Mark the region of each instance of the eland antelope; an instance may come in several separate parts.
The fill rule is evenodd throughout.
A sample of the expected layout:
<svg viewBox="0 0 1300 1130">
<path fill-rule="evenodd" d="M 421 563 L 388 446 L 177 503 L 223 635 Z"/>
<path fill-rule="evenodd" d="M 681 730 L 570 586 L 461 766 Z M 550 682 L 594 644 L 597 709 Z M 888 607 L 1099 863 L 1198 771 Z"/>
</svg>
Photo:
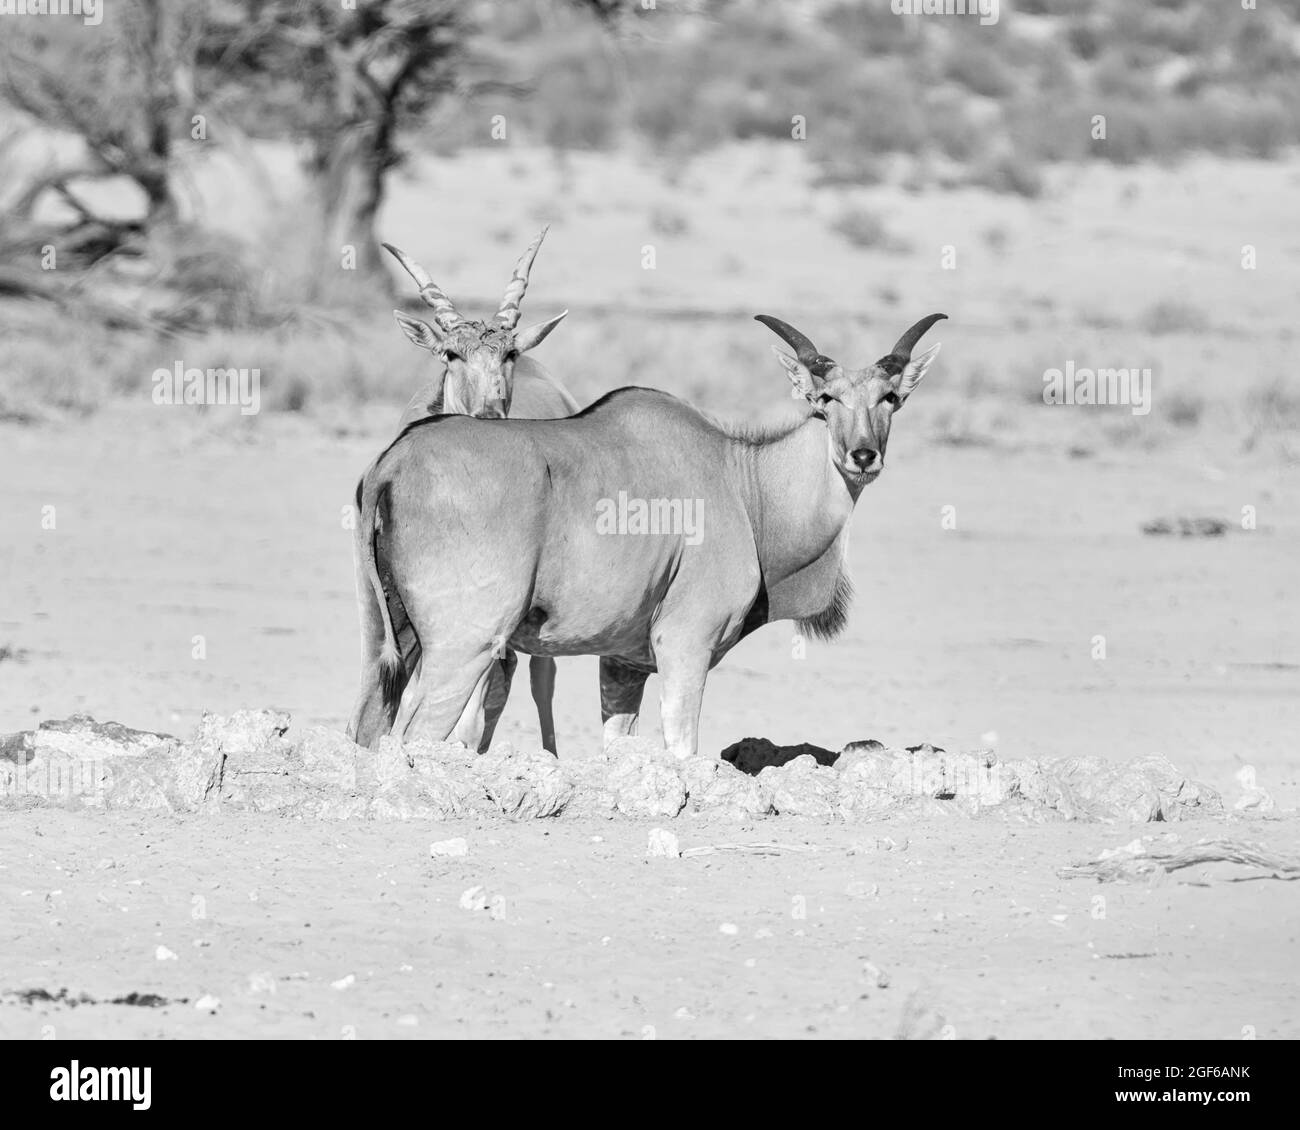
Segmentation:
<svg viewBox="0 0 1300 1130">
<path fill-rule="evenodd" d="M 635 732 L 645 681 L 654 670 L 662 676 L 661 720 L 667 750 L 681 758 L 696 753 L 698 720 L 707 673 L 738 641 L 764 623 L 793 619 L 808 633 L 829 639 L 844 627 L 851 590 L 846 568 L 849 521 L 861 491 L 881 474 L 893 416 L 930 369 L 938 344 L 913 359 L 912 348 L 942 314 L 931 314 L 908 329 L 889 353 L 864 369 L 848 369 L 820 352 L 806 336 L 775 317 L 758 316 L 795 351 L 777 355 L 808 409 L 794 424 L 759 432 L 725 425 L 667 393 L 644 388 L 621 388 L 567 419 L 529 421 L 443 416 L 415 422 L 369 467 L 358 488 L 363 567 L 383 622 L 379 670 L 395 736 L 455 737 L 473 747 L 484 724 L 484 698 L 496 654 L 507 645 L 533 655 L 599 655 L 605 742 Z M 670 528 L 613 534 L 596 520 L 616 494 L 638 500 L 695 501 L 704 522 L 698 540 Z M 382 536 L 389 577 L 422 647 L 414 672 L 403 666 L 374 549 Z"/>
<path fill-rule="evenodd" d="M 539 363 L 522 355 L 544 340 L 568 312 L 518 332 L 517 328 L 533 262 L 548 229 L 544 227 L 517 263 L 496 315 L 488 322 L 465 318 L 420 265 L 394 246 L 383 244 L 417 283 L 422 300 L 433 310 L 434 325 L 399 310 L 393 314 L 412 343 L 431 352 L 441 364 L 439 373 L 412 398 L 399 422 L 399 433 L 415 421 L 442 413 L 492 418 L 547 419 L 571 415 L 580 409 L 575 399 Z M 362 627 L 362 687 L 347 733 L 360 744 L 370 746 L 387 730 L 378 662 L 384 637 L 375 594 L 360 568 L 361 546 L 357 544 L 358 594 Z M 548 656 L 530 658 L 530 687 L 537 707 L 544 748 L 556 753 L 553 714 L 555 662 Z M 489 679 L 481 744 L 487 747 L 505 702 L 517 663 L 515 651 L 504 648 Z M 386 611 L 396 626 L 400 649 L 408 673 L 418 663 L 420 643 L 399 602 L 393 599 Z M 381 559 L 380 572 L 388 571 Z"/>
</svg>

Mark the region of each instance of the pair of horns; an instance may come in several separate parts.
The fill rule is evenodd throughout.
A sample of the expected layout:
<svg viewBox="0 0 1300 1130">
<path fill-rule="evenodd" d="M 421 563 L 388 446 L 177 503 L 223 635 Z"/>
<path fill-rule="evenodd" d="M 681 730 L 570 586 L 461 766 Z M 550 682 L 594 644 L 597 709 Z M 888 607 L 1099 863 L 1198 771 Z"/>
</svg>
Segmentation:
<svg viewBox="0 0 1300 1130">
<path fill-rule="evenodd" d="M 795 350 L 798 360 L 811 371 L 818 374 L 834 362 L 821 354 L 809 338 L 784 321 L 768 315 L 757 315 L 756 319 L 773 331 Z M 946 319 L 946 314 L 936 313 L 919 320 L 902 335 L 888 356 L 904 364 L 910 360 L 912 351 L 919 340 L 937 321 Z"/>
<path fill-rule="evenodd" d="M 434 282 L 423 268 L 398 248 L 385 242 L 382 246 L 392 254 L 418 285 L 420 297 L 433 311 L 434 319 L 445 332 L 450 332 L 466 320 L 457 310 L 451 300 Z M 517 263 L 495 318 L 506 329 L 514 331 L 521 317 L 520 305 L 526 291 L 533 262 L 549 227 L 543 229 L 526 250 Z"/>
</svg>

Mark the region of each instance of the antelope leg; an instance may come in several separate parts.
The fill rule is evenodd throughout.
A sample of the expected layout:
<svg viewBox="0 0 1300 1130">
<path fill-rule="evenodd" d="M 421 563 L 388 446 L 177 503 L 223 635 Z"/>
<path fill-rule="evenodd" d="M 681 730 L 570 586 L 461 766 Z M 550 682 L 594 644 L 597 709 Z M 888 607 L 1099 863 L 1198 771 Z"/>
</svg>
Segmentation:
<svg viewBox="0 0 1300 1130">
<path fill-rule="evenodd" d="M 490 748 L 493 736 L 501 714 L 506 704 L 511 684 L 517 665 L 517 654 L 512 650 L 506 649 L 501 657 L 489 670 L 487 685 L 483 703 L 484 717 L 482 736 L 478 744 L 478 752 L 484 753 Z"/>
<path fill-rule="evenodd" d="M 601 656 L 599 667 L 603 729 L 603 745 L 607 749 L 616 739 L 636 734 L 644 687 L 649 673 L 629 666 L 614 658 Z"/>
<path fill-rule="evenodd" d="M 529 667 L 531 691 L 538 713 L 543 748 L 554 755 L 558 755 L 555 735 L 553 711 L 553 702 L 556 672 L 556 665 L 553 658 L 533 655 L 530 659 Z"/>
<path fill-rule="evenodd" d="M 656 648 L 656 661 L 663 683 L 661 698 L 661 718 L 665 745 L 670 754 L 678 758 L 692 757 L 697 751 L 698 726 L 704 688 L 711 654 L 708 649 L 678 645 Z"/>
</svg>

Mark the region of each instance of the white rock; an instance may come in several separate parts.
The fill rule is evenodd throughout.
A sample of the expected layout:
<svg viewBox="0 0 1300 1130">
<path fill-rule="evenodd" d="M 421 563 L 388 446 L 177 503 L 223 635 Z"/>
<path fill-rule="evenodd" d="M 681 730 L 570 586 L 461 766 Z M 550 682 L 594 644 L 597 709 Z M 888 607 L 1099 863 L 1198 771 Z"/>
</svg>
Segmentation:
<svg viewBox="0 0 1300 1130">
<path fill-rule="evenodd" d="M 890 983 L 890 979 L 887 973 L 871 962 L 867 962 L 864 966 L 864 977 L 878 988 L 886 988 Z"/>
<path fill-rule="evenodd" d="M 468 844 L 464 838 L 458 837 L 442 841 L 433 842 L 430 846 L 430 857 L 459 857 L 468 855 Z"/>
<path fill-rule="evenodd" d="M 178 960 L 178 955 L 165 946 L 159 945 L 155 951 L 155 958 L 159 961 Z"/>
<path fill-rule="evenodd" d="M 219 998 L 209 994 L 205 994 L 195 1002 L 195 1006 L 196 1010 L 214 1013 L 219 1009 L 221 1003 Z"/>
<path fill-rule="evenodd" d="M 1144 855 L 1146 850 L 1140 838 L 1136 838 L 1124 846 L 1113 849 L 1103 849 L 1097 857 L 1098 861 L 1119 857 L 1134 857 Z"/>
<path fill-rule="evenodd" d="M 476 885 L 463 892 L 459 899 L 458 905 L 461 909 L 470 910 L 482 910 L 488 907 L 488 899 L 485 887 L 481 885 Z"/>
<path fill-rule="evenodd" d="M 342 991 L 352 986 L 356 982 L 356 978 L 354 974 L 349 974 L 338 980 L 331 982 L 331 987 L 336 990 Z"/>
<path fill-rule="evenodd" d="M 719 932 L 725 935 L 733 936 L 738 934 L 739 929 L 736 924 L 727 922 L 719 925 Z"/>
<path fill-rule="evenodd" d="M 681 854 L 677 837 L 674 833 L 661 828 L 655 828 L 650 831 L 648 838 L 647 853 L 648 857 L 660 857 L 679 858 Z"/>
<path fill-rule="evenodd" d="M 276 982 L 274 976 L 268 973 L 258 972 L 249 975 L 249 991 L 254 994 L 264 992 L 274 995 L 276 991 Z"/>
</svg>

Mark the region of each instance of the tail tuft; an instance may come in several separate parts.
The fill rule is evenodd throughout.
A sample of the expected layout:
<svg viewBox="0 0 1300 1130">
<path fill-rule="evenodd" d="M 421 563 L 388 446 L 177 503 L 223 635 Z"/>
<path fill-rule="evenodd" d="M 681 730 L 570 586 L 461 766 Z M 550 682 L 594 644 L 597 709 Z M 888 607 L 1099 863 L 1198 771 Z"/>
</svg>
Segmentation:
<svg viewBox="0 0 1300 1130">
<path fill-rule="evenodd" d="M 379 675 L 384 706 L 391 726 L 408 677 L 396 639 L 387 597 L 378 569 L 376 551 L 378 528 L 376 520 L 380 507 L 386 504 L 390 483 L 383 477 L 378 461 L 366 472 L 359 492 L 362 504 L 358 533 L 361 541 L 363 565 L 382 619 L 384 639 L 379 658 Z"/>
<path fill-rule="evenodd" d="M 407 682 L 407 671 L 400 654 L 395 647 L 391 648 L 386 644 L 381 653 L 379 665 L 379 674 L 382 691 L 384 706 L 391 720 L 394 716 Z"/>
</svg>

